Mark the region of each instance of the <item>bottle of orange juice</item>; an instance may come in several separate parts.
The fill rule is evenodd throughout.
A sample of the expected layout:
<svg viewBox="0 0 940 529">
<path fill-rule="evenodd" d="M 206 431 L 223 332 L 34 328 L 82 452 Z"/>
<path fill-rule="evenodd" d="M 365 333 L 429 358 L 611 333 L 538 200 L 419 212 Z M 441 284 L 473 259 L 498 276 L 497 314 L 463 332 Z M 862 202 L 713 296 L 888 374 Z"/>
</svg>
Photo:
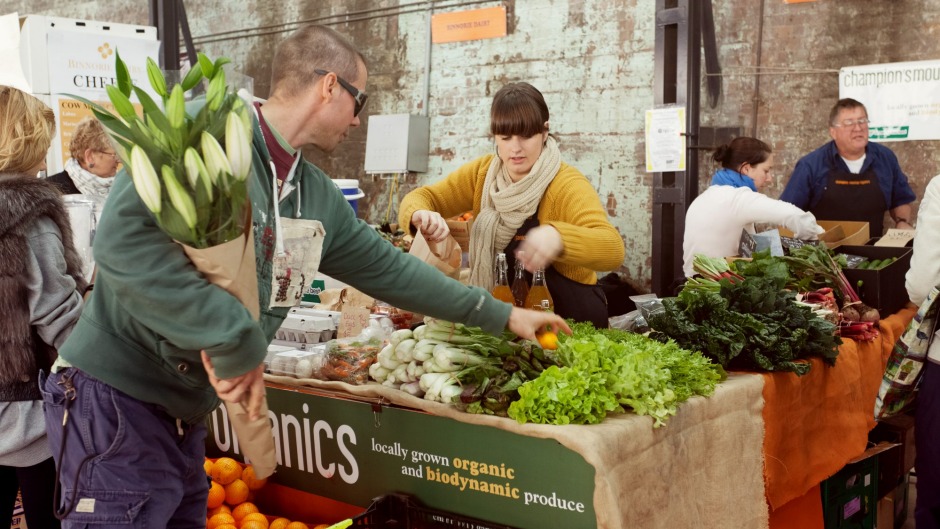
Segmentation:
<svg viewBox="0 0 940 529">
<path fill-rule="evenodd" d="M 538 268 L 533 275 L 533 281 L 525 301 L 525 308 L 530 308 L 536 310 L 544 310 L 553 312 L 554 304 L 547 286 L 544 268 Z"/>
<path fill-rule="evenodd" d="M 505 253 L 497 253 L 495 266 L 496 274 L 495 284 L 492 290 L 493 297 L 501 301 L 514 304 L 514 298 L 509 284 L 507 275 L 508 269 Z"/>
</svg>

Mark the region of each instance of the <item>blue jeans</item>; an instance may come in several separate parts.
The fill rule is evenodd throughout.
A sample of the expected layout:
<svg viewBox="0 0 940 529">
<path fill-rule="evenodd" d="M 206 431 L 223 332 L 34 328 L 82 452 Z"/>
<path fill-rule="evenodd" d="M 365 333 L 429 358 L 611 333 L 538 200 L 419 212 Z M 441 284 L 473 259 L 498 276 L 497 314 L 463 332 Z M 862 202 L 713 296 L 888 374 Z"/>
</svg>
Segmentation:
<svg viewBox="0 0 940 529">
<path fill-rule="evenodd" d="M 915 465 L 917 480 L 917 491 L 915 513 L 916 529 L 940 529 L 940 445 L 937 440 L 940 439 L 940 366 L 928 360 L 924 366 L 923 378 L 919 386 L 915 416 L 915 446 L 916 450 Z"/>
<path fill-rule="evenodd" d="M 59 510 L 69 509 L 69 513 L 62 523 L 63 529 L 92 528 L 146 528 L 201 529 L 205 527 L 208 484 L 203 467 L 206 431 L 204 425 L 186 425 L 169 416 L 158 406 L 137 400 L 75 368 L 70 368 L 40 378 L 49 443 L 58 468 L 61 491 Z M 68 417 L 63 428 L 63 417 L 67 409 Z"/>
</svg>

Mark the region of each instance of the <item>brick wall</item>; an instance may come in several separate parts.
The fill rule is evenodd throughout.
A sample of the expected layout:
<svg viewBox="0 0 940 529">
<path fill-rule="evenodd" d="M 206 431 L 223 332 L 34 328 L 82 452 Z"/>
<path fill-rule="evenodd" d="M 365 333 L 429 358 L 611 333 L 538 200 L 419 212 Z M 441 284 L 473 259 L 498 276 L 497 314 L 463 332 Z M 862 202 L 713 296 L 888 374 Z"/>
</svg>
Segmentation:
<svg viewBox="0 0 940 529">
<path fill-rule="evenodd" d="M 644 171 L 642 112 L 652 106 L 654 15 L 655 3 L 650 0 L 585 1 L 581 0 L 505 0 L 509 15 L 509 35 L 505 38 L 433 45 L 430 82 L 431 152 L 428 171 L 401 187 L 402 194 L 416 185 L 436 181 L 464 163 L 492 150 L 492 141 L 486 136 L 488 111 L 492 95 L 505 81 L 528 80 L 544 93 L 550 108 L 552 132 L 560 139 L 564 160 L 580 169 L 595 185 L 626 245 L 628 253 L 621 270 L 642 285 L 650 285 L 651 179 Z M 940 58 L 940 3 L 887 0 L 823 1 L 795 4 L 764 0 L 763 32 L 759 29 L 761 0 L 714 1 L 720 61 L 724 70 L 722 97 L 714 110 L 703 101 L 703 125 L 739 127 L 771 143 L 777 156 L 777 183 L 767 193 L 777 197 L 797 159 L 828 139 L 825 123 L 828 110 L 838 96 L 837 73 L 840 66 Z M 310 148 L 304 154 L 336 178 L 359 178 L 368 197 L 360 202 L 360 216 L 374 222 L 383 221 L 389 204 L 389 181 L 367 177 L 362 171 L 368 114 L 421 113 L 427 25 L 426 12 L 399 13 L 397 0 L 349 0 L 342 2 L 233 2 L 212 0 L 186 3 L 191 27 L 195 37 L 272 25 L 261 36 L 252 31 L 219 36 L 199 48 L 213 56 L 225 54 L 256 80 L 256 94 L 267 95 L 272 49 L 298 21 L 328 21 L 360 47 L 370 64 L 366 120 L 333 154 Z M 147 3 L 126 0 L 68 3 L 0 0 L 0 14 L 14 11 L 141 24 L 149 21 Z M 940 141 L 891 143 L 919 196 L 928 178 L 940 172 Z M 757 65 L 757 45 L 762 40 L 761 67 L 787 69 L 784 73 L 762 75 L 758 95 L 752 68 Z M 348 23 L 324 17 L 366 11 Z M 470 9 L 500 5 L 489 2 L 440 10 Z M 703 182 L 714 164 L 702 163 Z"/>
</svg>

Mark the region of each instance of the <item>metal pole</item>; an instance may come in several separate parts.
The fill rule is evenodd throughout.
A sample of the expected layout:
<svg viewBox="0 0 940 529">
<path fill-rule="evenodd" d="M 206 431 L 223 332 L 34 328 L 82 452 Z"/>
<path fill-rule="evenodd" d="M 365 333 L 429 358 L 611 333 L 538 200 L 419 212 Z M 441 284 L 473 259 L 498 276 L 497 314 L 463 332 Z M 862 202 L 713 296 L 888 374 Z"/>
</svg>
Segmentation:
<svg viewBox="0 0 940 529">
<path fill-rule="evenodd" d="M 686 107 L 686 171 L 654 173 L 653 177 L 652 290 L 662 296 L 672 295 L 672 285 L 682 278 L 682 246 L 685 223 L 685 211 L 698 193 L 698 159 L 694 148 L 699 132 L 699 120 L 701 21 L 700 4 L 694 0 L 657 0 L 656 12 L 654 102 L 656 106 L 675 104 Z"/>
</svg>

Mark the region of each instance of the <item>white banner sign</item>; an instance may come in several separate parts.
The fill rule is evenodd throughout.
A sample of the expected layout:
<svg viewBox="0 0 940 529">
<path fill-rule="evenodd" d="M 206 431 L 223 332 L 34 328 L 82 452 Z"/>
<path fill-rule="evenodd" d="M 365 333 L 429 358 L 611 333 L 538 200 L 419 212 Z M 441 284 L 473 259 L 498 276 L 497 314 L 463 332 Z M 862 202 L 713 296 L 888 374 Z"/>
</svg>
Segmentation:
<svg viewBox="0 0 940 529">
<path fill-rule="evenodd" d="M 156 59 L 160 44 L 158 41 L 129 37 L 68 31 L 55 31 L 48 34 L 48 59 L 50 79 L 50 93 L 70 93 L 91 99 L 106 98 L 105 85 L 116 83 L 115 74 L 115 51 L 119 51 L 122 59 L 127 65 L 131 77 L 138 86 L 149 88 L 146 70 L 146 58 L 151 57 Z"/>
<path fill-rule="evenodd" d="M 55 160 L 63 163 L 70 157 L 69 146 L 76 124 L 87 116 L 92 116 L 91 109 L 69 96 L 76 95 L 98 103 L 111 110 L 111 106 L 105 87 L 110 84 L 116 84 L 115 63 L 115 52 L 119 50 L 122 60 L 126 63 L 134 84 L 145 88 L 156 101 L 160 100 L 150 88 L 146 71 L 146 57 L 156 58 L 159 51 L 159 41 L 125 36 L 67 31 L 55 31 L 48 34 L 48 49 L 49 83 L 53 110 L 56 114 L 59 141 L 53 145 Z"/>
<path fill-rule="evenodd" d="M 940 60 L 844 67 L 840 71 L 839 98 L 854 98 L 866 106 L 870 122 L 870 139 L 880 142 L 914 140 L 940 140 Z"/>
</svg>

